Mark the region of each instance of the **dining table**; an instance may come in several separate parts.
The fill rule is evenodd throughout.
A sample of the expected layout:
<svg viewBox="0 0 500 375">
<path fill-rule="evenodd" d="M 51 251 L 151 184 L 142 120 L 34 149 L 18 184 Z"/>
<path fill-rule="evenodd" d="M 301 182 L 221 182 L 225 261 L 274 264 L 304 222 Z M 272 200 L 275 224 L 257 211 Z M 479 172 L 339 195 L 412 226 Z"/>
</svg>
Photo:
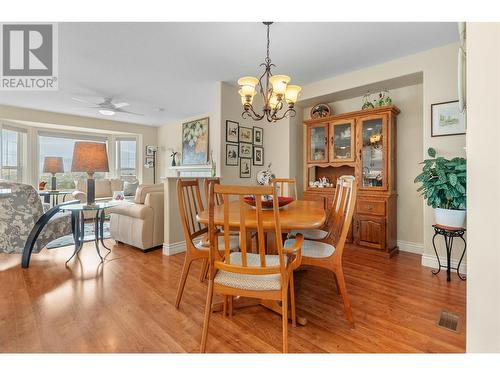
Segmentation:
<svg viewBox="0 0 500 375">
<path fill-rule="evenodd" d="M 317 201 L 296 200 L 279 209 L 281 228 L 283 235 L 295 230 L 316 229 L 320 228 L 324 225 L 326 218 L 326 213 L 323 202 Z M 224 226 L 224 204 L 229 204 L 229 226 L 231 230 L 239 231 L 240 227 L 240 204 L 237 200 L 214 207 L 214 224 L 217 226 Z M 281 307 L 277 301 L 259 300 L 252 298 L 237 297 L 233 305 L 234 308 L 239 308 L 253 306 L 259 304 L 281 315 Z M 256 232 L 258 224 L 256 218 L 255 208 L 248 204 L 244 209 L 245 226 L 248 232 Z M 270 210 L 263 210 L 261 218 L 264 231 L 274 231 L 274 214 L 272 209 Z M 197 220 L 203 224 L 208 225 L 208 209 L 198 213 Z M 270 236 L 265 240 L 266 246 L 266 251 L 272 251 L 274 236 Z M 297 323 L 304 326 L 307 322 L 306 318 L 297 315 Z M 213 307 L 213 311 L 221 311 L 223 307 L 223 303 L 214 303 Z M 252 235 L 247 236 L 247 247 L 251 249 L 252 241 Z"/>
</svg>

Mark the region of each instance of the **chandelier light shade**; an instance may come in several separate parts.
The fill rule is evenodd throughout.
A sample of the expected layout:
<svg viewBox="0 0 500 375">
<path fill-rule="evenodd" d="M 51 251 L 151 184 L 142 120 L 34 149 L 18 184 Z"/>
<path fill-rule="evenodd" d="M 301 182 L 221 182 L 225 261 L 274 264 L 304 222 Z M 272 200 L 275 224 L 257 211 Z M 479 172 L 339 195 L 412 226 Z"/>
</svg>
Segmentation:
<svg viewBox="0 0 500 375">
<path fill-rule="evenodd" d="M 289 85 L 291 78 L 286 75 L 272 75 L 271 68 L 275 66 L 271 61 L 269 54 L 270 39 L 269 35 L 271 22 L 264 22 L 267 28 L 267 54 L 263 64 L 260 65 L 264 67 L 264 72 L 259 79 L 251 76 L 244 76 L 237 81 L 240 88 L 239 93 L 243 107 L 242 118 L 251 118 L 256 121 L 265 119 L 269 122 L 275 122 L 286 117 L 294 117 L 296 113 L 294 107 L 302 87 L 295 85 Z M 258 91 L 262 97 L 263 109 L 261 113 L 257 113 L 253 106 L 253 100 Z M 289 106 L 283 113 L 282 110 L 285 106 Z"/>
</svg>

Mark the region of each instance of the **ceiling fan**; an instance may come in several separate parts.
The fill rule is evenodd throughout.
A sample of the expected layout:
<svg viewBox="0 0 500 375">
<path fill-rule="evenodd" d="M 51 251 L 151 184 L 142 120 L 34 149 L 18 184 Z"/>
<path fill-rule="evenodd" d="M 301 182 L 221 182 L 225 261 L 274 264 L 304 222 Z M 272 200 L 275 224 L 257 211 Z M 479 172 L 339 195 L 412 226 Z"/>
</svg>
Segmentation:
<svg viewBox="0 0 500 375">
<path fill-rule="evenodd" d="M 99 113 L 105 116 L 112 116 L 118 113 L 123 113 L 137 115 L 142 116 L 144 114 L 128 111 L 122 108 L 126 107 L 131 105 L 125 102 L 113 103 L 113 98 L 109 97 L 103 98 L 103 101 L 94 102 L 88 101 L 84 99 L 73 97 L 72 99 L 75 101 L 91 105 L 85 108 L 97 109 Z"/>
</svg>

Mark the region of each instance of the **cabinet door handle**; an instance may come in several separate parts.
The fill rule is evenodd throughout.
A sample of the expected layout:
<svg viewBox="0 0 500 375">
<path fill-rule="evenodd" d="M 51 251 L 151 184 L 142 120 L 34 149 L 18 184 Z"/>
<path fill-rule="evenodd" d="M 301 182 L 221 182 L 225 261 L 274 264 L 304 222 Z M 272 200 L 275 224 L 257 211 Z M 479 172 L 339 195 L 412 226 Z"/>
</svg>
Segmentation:
<svg viewBox="0 0 500 375">
<path fill-rule="evenodd" d="M 325 136 L 325 145 L 329 144 L 328 143 L 328 138 L 329 137 Z"/>
<path fill-rule="evenodd" d="M 368 211 L 372 211 L 373 210 L 373 206 L 372 205 L 368 205 L 367 208 Z"/>
<path fill-rule="evenodd" d="M 334 138 L 332 135 L 331 140 L 331 145 L 335 144 L 334 143 Z"/>
</svg>

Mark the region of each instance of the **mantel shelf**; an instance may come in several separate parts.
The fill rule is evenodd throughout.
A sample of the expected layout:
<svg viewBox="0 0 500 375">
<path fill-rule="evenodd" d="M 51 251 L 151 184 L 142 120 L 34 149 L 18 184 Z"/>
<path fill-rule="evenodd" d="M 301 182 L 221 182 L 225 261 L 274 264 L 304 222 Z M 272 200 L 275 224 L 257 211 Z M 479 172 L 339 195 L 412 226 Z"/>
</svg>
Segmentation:
<svg viewBox="0 0 500 375">
<path fill-rule="evenodd" d="M 200 171 L 211 170 L 212 168 L 212 164 L 204 164 L 200 165 L 189 165 L 169 166 L 168 168 L 169 170 L 182 171 Z"/>
</svg>

